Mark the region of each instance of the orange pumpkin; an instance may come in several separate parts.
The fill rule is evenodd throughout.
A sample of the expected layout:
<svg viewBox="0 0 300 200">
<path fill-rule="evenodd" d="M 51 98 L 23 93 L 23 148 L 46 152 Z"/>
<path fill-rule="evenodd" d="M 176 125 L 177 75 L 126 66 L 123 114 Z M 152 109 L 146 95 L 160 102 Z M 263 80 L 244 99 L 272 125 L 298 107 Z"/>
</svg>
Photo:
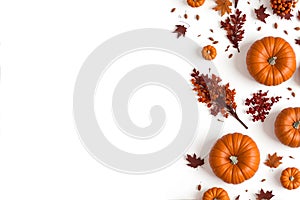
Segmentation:
<svg viewBox="0 0 300 200">
<path fill-rule="evenodd" d="M 258 40 L 252 44 L 248 51 L 246 58 L 246 62 L 248 70 L 251 76 L 257 81 L 262 84 L 269 85 L 267 86 L 277 85 L 289 79 L 294 73 L 296 69 L 296 61 L 295 54 L 293 49 L 288 42 L 281 38 L 277 37 L 265 37 L 264 39 Z"/>
<path fill-rule="evenodd" d="M 205 1 L 206 0 L 187 0 L 188 5 L 192 7 L 199 7 L 203 5 Z"/>
<path fill-rule="evenodd" d="M 215 48 L 216 47 L 214 47 L 210 45 L 206 45 L 208 46 L 203 47 L 202 51 L 202 55 L 204 59 L 208 60 L 212 60 L 217 56 L 217 52 Z"/>
<path fill-rule="evenodd" d="M 227 192 L 222 188 L 213 187 L 213 188 L 208 189 L 203 195 L 202 200 L 216 200 L 214 199 L 221 200 L 230 200 L 230 199 Z"/>
<path fill-rule="evenodd" d="M 291 147 L 300 147 L 300 107 L 293 108 L 289 107 L 290 108 L 286 108 L 279 113 L 275 121 L 274 128 L 275 134 L 280 141 L 282 143 Z"/>
<path fill-rule="evenodd" d="M 283 187 L 290 190 L 298 188 L 300 185 L 300 172 L 297 168 L 293 167 L 291 168 L 286 168 L 286 169 L 282 171 L 280 179 L 281 183 Z"/>
<path fill-rule="evenodd" d="M 209 155 L 209 162 L 212 169 L 215 175 L 220 178 L 224 181 L 228 183 L 237 184 L 241 183 L 250 178 L 255 174 L 258 169 L 260 161 L 260 153 L 255 142 L 248 136 L 240 133 L 234 133 L 232 134 L 228 134 L 219 139 L 212 148 Z"/>
</svg>

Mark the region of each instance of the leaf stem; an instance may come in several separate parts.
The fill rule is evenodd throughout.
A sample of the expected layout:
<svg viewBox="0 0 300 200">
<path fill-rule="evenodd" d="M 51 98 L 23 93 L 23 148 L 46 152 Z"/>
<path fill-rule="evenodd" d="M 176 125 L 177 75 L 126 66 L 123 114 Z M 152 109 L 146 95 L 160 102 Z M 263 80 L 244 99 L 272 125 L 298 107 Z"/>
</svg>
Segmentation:
<svg viewBox="0 0 300 200">
<path fill-rule="evenodd" d="M 239 122 L 243 125 L 245 129 L 248 129 L 247 125 L 240 119 L 236 112 L 232 107 L 227 105 L 226 108 L 227 108 L 229 113 Z"/>
</svg>

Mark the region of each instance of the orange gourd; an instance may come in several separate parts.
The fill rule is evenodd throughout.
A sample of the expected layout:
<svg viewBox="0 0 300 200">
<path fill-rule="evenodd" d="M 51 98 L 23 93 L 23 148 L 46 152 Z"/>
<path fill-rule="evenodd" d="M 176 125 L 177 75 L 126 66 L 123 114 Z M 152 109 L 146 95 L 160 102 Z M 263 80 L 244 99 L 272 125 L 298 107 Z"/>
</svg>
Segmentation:
<svg viewBox="0 0 300 200">
<path fill-rule="evenodd" d="M 255 142 L 248 136 L 240 133 L 235 133 L 231 134 L 228 134 L 219 139 L 214 145 L 211 150 L 209 156 L 209 162 L 212 169 L 215 175 L 220 178 L 224 181 L 228 183 L 234 184 L 238 184 L 243 182 L 248 179 L 254 176 L 254 175 L 258 169 L 260 161 L 260 153 Z"/>
<path fill-rule="evenodd" d="M 256 41 L 252 45 L 249 49 L 247 53 L 246 60 L 247 67 L 250 74 L 255 80 L 262 84 L 270 86 L 277 85 L 289 79 L 294 73 L 296 69 L 296 62 L 295 53 L 293 49 L 288 42 L 283 39 L 279 37 L 273 37 L 269 36 Z"/>
<path fill-rule="evenodd" d="M 206 0 L 187 0 L 188 5 L 192 7 L 199 7 L 203 5 L 205 1 Z"/>
<path fill-rule="evenodd" d="M 297 168 L 293 167 L 291 168 L 286 168 L 286 169 L 282 171 L 280 179 L 280 181 L 283 187 L 290 190 L 298 188 L 300 185 L 300 172 Z"/>
<path fill-rule="evenodd" d="M 227 192 L 222 188 L 213 187 L 213 188 L 208 189 L 203 195 L 202 200 L 216 200 L 214 199 L 221 200 L 230 200 L 230 199 Z"/>
<path fill-rule="evenodd" d="M 204 59 L 208 60 L 212 60 L 217 56 L 217 52 L 215 48 L 216 47 L 214 47 L 210 45 L 206 45 L 208 46 L 203 47 L 202 51 L 202 55 Z"/>
<path fill-rule="evenodd" d="M 282 143 L 291 147 L 300 147 L 300 107 L 293 108 L 289 107 L 290 108 L 286 108 L 279 113 L 275 121 L 274 128 L 275 134 L 280 141 Z"/>
</svg>

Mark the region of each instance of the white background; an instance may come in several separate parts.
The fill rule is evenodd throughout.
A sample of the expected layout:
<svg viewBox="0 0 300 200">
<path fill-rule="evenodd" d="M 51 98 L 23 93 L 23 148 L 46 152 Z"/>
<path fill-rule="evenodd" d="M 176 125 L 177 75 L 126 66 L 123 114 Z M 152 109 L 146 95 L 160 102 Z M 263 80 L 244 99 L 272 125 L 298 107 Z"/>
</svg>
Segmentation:
<svg viewBox="0 0 300 200">
<path fill-rule="evenodd" d="M 298 66 L 300 47 L 294 44 L 294 40 L 299 34 L 292 30 L 300 22 L 295 19 L 287 22 L 273 16 L 267 18 L 267 25 L 255 20 L 253 10 L 258 4 L 253 3 L 249 6 L 245 1 L 240 1 L 239 7 L 247 14 L 246 32 L 245 38 L 241 44 L 241 53 L 237 55 L 236 50 L 231 49 L 226 54 L 224 50 L 228 44 L 224 31 L 219 29 L 220 15 L 211 9 L 214 5 L 213 1 L 207 1 L 201 8 L 195 9 L 189 8 L 183 0 L 147 1 L 132 0 L 122 1 L 77 1 L 59 0 L 45 1 L 32 0 L 24 1 L 1 1 L 0 11 L 1 97 L 0 174 L 0 198 L 5 200 L 28 199 L 32 200 L 39 199 L 200 199 L 204 191 L 210 187 L 217 186 L 225 188 L 233 200 L 240 193 L 240 199 L 255 199 L 254 194 L 262 188 L 266 190 L 273 190 L 274 199 L 281 200 L 291 198 L 300 194 L 300 189 L 291 192 L 282 188 L 279 182 L 280 171 L 289 166 L 300 167 L 299 149 L 293 149 L 280 144 L 274 135 L 273 130 L 274 119 L 281 109 L 290 106 L 299 106 L 299 97 L 286 101 L 290 94 L 285 88 L 291 86 L 299 96 L 300 73 L 299 68 L 290 80 L 276 87 L 265 87 L 255 82 L 247 72 L 245 64 L 245 54 L 251 43 L 257 39 L 267 35 L 280 36 L 287 40 L 298 54 L 297 61 Z M 226 120 L 223 134 L 238 131 L 249 135 L 256 141 L 261 153 L 261 166 L 253 178 L 239 185 L 225 184 L 213 175 L 208 164 L 196 170 L 186 166 L 183 158 L 168 168 L 156 173 L 144 175 L 130 175 L 116 172 L 101 165 L 89 155 L 81 143 L 77 134 L 72 114 L 72 95 L 75 81 L 82 64 L 87 57 L 98 45 L 117 34 L 134 29 L 143 28 L 162 28 L 172 30 L 179 21 L 187 21 L 191 26 L 188 30 L 187 36 L 198 42 L 201 46 L 212 43 L 206 38 L 211 36 L 220 42 L 217 46 L 218 54 L 215 63 L 224 81 L 230 81 L 232 87 L 236 89 L 239 116 L 250 126 L 247 131 L 232 118 Z M 283 100 L 275 106 L 265 123 L 252 123 L 244 112 L 243 99 L 259 89 L 270 90 L 270 94 L 283 95 Z M 273 170 L 263 165 L 266 155 L 275 151 L 284 156 L 282 165 Z M 139 125 L 147 125 L 147 114 L 133 112 L 141 105 L 137 103 L 137 108 L 129 110 L 132 117 Z M 199 138 L 193 144 L 188 153 L 198 152 L 201 136 L 199 132 Z M 170 121 L 178 120 L 175 116 L 179 108 L 174 108 L 174 113 L 170 114 Z M 183 15 L 186 10 L 189 20 L 184 20 L 177 15 Z M 200 22 L 192 19 L 197 12 L 201 16 Z M 275 21 L 280 25 L 276 31 L 272 26 Z M 203 189 L 199 192 L 195 189 L 199 183 Z M 232 60 L 227 58 L 230 53 L 234 53 Z M 174 7 L 178 8 L 172 15 L 170 11 Z M 262 26 L 262 31 L 256 31 L 257 26 Z M 174 98 L 169 93 L 163 98 Z M 283 33 L 284 28 L 289 32 L 288 36 Z M 209 31 L 210 27 L 215 30 L 212 35 Z M 141 95 L 132 100 L 137 102 Z M 289 159 L 290 154 L 297 159 Z M 200 106 L 205 114 L 206 109 Z M 260 182 L 264 177 L 266 182 Z M 263 1 L 267 5 L 269 1 Z M 202 36 L 197 38 L 198 33 Z"/>
</svg>

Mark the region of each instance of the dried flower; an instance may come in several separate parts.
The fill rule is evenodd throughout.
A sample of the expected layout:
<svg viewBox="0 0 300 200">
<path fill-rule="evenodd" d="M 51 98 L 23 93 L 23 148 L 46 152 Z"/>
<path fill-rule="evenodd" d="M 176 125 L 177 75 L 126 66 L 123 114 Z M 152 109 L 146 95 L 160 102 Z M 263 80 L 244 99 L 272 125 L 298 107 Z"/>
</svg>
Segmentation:
<svg viewBox="0 0 300 200">
<path fill-rule="evenodd" d="M 205 103 L 210 110 L 211 114 L 215 117 L 219 112 L 226 118 L 230 115 L 237 119 L 246 129 L 248 128 L 239 118 L 236 112 L 236 108 L 237 106 L 234 99 L 236 94 L 235 89 L 229 89 L 229 82 L 225 85 L 221 84 L 222 79 L 214 74 L 212 74 L 210 78 L 208 75 L 200 74 L 198 70 L 193 69 L 191 82 L 194 86 L 193 90 L 197 93 L 198 101 L 202 103 Z"/>
<path fill-rule="evenodd" d="M 277 103 L 280 99 L 281 98 L 280 96 L 272 97 L 267 97 L 268 91 L 266 92 L 262 92 L 262 90 L 260 90 L 256 93 L 254 93 L 252 94 L 252 98 L 248 99 L 250 98 L 246 98 L 245 105 L 250 107 L 248 109 L 246 112 L 247 114 L 251 114 L 252 116 L 252 120 L 253 122 L 258 121 L 264 122 L 265 119 L 272 107 L 274 103 Z"/>
</svg>

